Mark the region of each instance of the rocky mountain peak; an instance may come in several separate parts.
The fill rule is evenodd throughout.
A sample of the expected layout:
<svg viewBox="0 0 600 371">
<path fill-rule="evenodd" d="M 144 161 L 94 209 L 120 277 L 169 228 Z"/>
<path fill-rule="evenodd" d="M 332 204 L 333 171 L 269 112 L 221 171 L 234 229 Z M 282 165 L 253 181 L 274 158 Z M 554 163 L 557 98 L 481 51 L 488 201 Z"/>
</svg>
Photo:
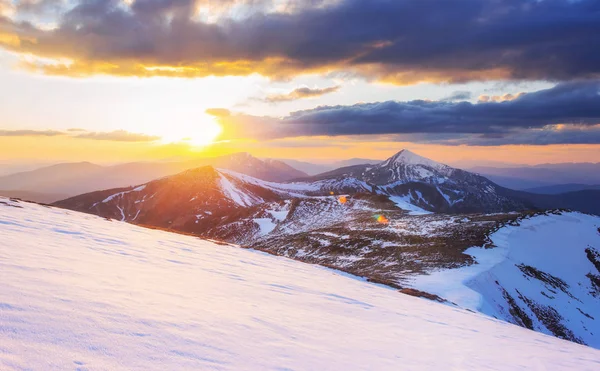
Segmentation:
<svg viewBox="0 0 600 371">
<path fill-rule="evenodd" d="M 403 149 L 382 163 L 382 167 L 398 165 L 420 165 L 427 166 L 434 169 L 441 169 L 449 167 L 445 165 L 424 157 L 417 154 L 407 149 Z"/>
</svg>

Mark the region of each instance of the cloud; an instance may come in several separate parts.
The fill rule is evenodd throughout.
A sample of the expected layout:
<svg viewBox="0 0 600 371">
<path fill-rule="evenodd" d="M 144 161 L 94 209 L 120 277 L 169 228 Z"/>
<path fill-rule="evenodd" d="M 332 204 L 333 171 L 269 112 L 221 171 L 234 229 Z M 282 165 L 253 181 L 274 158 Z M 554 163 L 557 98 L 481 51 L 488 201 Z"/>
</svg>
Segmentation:
<svg viewBox="0 0 600 371">
<path fill-rule="evenodd" d="M 152 142 L 160 139 L 162 137 L 136 133 L 132 133 L 124 130 L 118 130 L 110 132 L 89 132 L 84 129 L 72 128 L 65 131 L 47 130 L 0 130 L 0 137 L 52 137 L 63 136 L 75 139 L 85 139 L 128 142 Z"/>
<path fill-rule="evenodd" d="M 594 0 L 465 0 L 458 2 L 443 0 L 383 0 L 291 1 L 261 0 L 234 0 L 218 2 L 205 0 L 166 0 L 154 1 L 80 0 L 76 1 L 50 1 L 46 5 L 17 10 L 17 16 L 0 18 L 0 47 L 29 56 L 23 63 L 24 67 L 43 73 L 74 76 L 101 74 L 128 76 L 163 76 L 196 77 L 212 75 L 250 75 L 256 73 L 275 78 L 285 78 L 305 73 L 353 73 L 367 78 L 398 84 L 411 84 L 421 82 L 460 82 L 476 80 L 544 80 L 561 81 L 600 77 L 600 4 Z M 47 28 L 48 18 L 56 27 Z M 54 60 L 50 64 L 39 58 Z"/>
<path fill-rule="evenodd" d="M 331 86 L 333 87 L 321 88 L 313 88 L 303 87 L 297 88 L 290 92 L 286 94 L 274 94 L 268 96 L 263 100 L 270 103 L 274 103 L 290 101 L 309 98 L 320 97 L 320 96 L 336 92 L 340 89 L 340 86 Z"/>
<path fill-rule="evenodd" d="M 468 91 L 453 91 L 449 96 L 442 99 L 440 101 L 446 102 L 461 101 L 470 100 L 472 96 L 472 93 Z"/>
<path fill-rule="evenodd" d="M 574 124 L 568 125 L 549 125 L 542 128 L 515 130 L 511 132 L 503 134 L 485 134 L 470 136 L 450 136 L 446 138 L 435 138 L 424 136 L 420 139 L 416 137 L 408 138 L 412 140 L 410 141 L 431 144 L 454 145 L 485 146 L 522 145 L 542 145 L 565 144 L 600 144 L 600 125 L 591 126 L 585 126 Z"/>
<path fill-rule="evenodd" d="M 431 142 L 453 144 L 523 142 L 542 144 L 570 142 L 600 143 L 599 139 L 594 133 L 600 121 L 600 81 L 561 83 L 552 88 L 520 95 L 511 100 L 479 102 L 478 103 L 416 100 L 404 102 L 392 101 L 359 104 L 347 106 L 323 106 L 308 110 L 294 112 L 284 118 L 264 117 L 236 114 L 219 118 L 225 139 L 246 138 L 259 140 L 308 136 L 394 135 L 400 135 L 402 141 Z M 594 134 L 586 139 L 585 133 Z M 525 133 L 529 136 L 518 137 Z"/>
<path fill-rule="evenodd" d="M 9 137 L 48 137 L 65 135 L 65 133 L 59 131 L 49 130 L 0 130 L 0 136 Z"/>
<path fill-rule="evenodd" d="M 13 14 L 14 12 L 14 6 L 10 0 L 0 0 L 0 16 L 9 16 Z"/>
<path fill-rule="evenodd" d="M 510 101 L 516 99 L 525 94 L 527 94 L 525 92 L 521 92 L 516 94 L 512 94 L 508 93 L 509 94 L 491 96 L 489 95 L 481 95 L 478 97 L 478 101 L 481 102 L 497 102 Z"/>
<path fill-rule="evenodd" d="M 205 113 L 212 116 L 217 117 L 226 117 L 231 115 L 231 113 L 228 109 L 220 108 L 210 108 L 205 110 Z"/>
<path fill-rule="evenodd" d="M 112 141 L 125 142 L 150 142 L 159 140 L 162 137 L 143 134 L 133 133 L 123 130 L 117 130 L 110 132 L 87 132 L 83 134 L 76 135 L 75 138 L 87 139 L 100 140 Z"/>
</svg>

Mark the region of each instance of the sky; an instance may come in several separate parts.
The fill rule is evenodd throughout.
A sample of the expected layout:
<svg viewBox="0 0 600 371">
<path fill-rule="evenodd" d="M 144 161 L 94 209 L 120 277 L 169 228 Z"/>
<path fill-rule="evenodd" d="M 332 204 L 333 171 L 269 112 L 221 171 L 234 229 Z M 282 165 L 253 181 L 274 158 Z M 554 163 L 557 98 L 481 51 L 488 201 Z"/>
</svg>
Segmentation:
<svg viewBox="0 0 600 371">
<path fill-rule="evenodd" d="M 600 1 L 589 0 L 310 0 L 0 0 L 0 165 L 78 161 L 106 163 L 220 155 L 244 150 L 257 156 L 322 161 L 351 158 L 384 159 L 405 147 L 438 161 L 493 163 L 600 162 L 600 23 Z"/>
</svg>

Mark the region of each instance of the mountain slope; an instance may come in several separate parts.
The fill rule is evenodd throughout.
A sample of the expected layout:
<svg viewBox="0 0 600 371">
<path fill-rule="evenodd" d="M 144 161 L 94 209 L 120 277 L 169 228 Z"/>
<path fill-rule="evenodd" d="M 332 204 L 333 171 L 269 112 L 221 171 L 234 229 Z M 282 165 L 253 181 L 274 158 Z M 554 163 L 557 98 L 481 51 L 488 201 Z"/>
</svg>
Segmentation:
<svg viewBox="0 0 600 371">
<path fill-rule="evenodd" d="M 268 370 L 283 369 L 306 370 L 339 369 L 354 370 L 443 369 L 511 370 L 518 369 L 563 369 L 596 370 L 600 359 L 600 351 L 537 333 L 473 313 L 400 294 L 391 289 L 367 283 L 330 270 L 235 247 L 220 246 L 195 238 L 145 229 L 88 215 L 0 198 L 0 254 L 4 257 L 0 262 L 0 323 L 5 332 L 0 353 L 0 366 L 3 370 L 34 369 L 127 369 L 160 370 L 171 369 Z"/>
<path fill-rule="evenodd" d="M 259 187 L 207 166 L 185 171 L 176 175 L 159 179 L 137 187 L 114 189 L 86 194 L 58 202 L 55 205 L 76 210 L 95 214 L 114 219 L 161 227 L 179 228 L 205 217 L 219 221 L 224 215 L 229 215 L 239 209 L 270 201 L 278 201 L 283 198 L 272 190 Z"/>
<path fill-rule="evenodd" d="M 445 298 L 463 307 L 478 311 L 538 331 L 569 340 L 600 348 L 600 322 L 595 318 L 600 311 L 600 224 L 600 218 L 578 213 L 550 213 L 520 219 L 515 223 L 503 227 L 491 235 L 490 239 L 495 246 L 491 249 L 474 248 L 464 251 L 476 260 L 477 264 L 449 270 L 437 270 L 426 276 L 416 276 L 409 285 Z"/>
<path fill-rule="evenodd" d="M 338 196 L 330 196 L 330 193 L 338 194 L 346 192 L 370 192 L 370 188 L 362 182 L 350 179 L 337 181 L 327 180 L 311 183 L 278 183 L 265 181 L 234 172 L 208 166 L 186 171 L 176 175 L 159 179 L 136 187 L 112 189 L 84 194 L 57 202 L 55 206 L 98 215 L 104 217 L 153 227 L 173 229 L 179 231 L 236 243 L 249 243 L 273 231 L 276 226 L 285 219 L 288 212 L 299 205 L 309 204 L 315 207 L 314 213 L 324 213 L 324 209 L 316 206 L 320 204 L 338 205 Z"/>
</svg>

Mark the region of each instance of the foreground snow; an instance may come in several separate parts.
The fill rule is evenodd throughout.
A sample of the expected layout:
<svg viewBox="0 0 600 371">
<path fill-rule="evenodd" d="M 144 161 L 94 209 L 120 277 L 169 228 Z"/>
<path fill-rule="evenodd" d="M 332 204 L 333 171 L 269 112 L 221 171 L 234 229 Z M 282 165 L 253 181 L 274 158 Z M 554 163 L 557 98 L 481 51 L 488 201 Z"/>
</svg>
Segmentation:
<svg viewBox="0 0 600 371">
<path fill-rule="evenodd" d="M 458 369 L 542 369 L 596 370 L 600 368 L 600 351 L 540 334 L 487 317 L 412 297 L 326 269 L 235 247 L 218 245 L 195 238 L 146 229 L 84 214 L 0 199 L 0 369 L 175 370 L 192 369 L 243 370 Z"/>
</svg>

